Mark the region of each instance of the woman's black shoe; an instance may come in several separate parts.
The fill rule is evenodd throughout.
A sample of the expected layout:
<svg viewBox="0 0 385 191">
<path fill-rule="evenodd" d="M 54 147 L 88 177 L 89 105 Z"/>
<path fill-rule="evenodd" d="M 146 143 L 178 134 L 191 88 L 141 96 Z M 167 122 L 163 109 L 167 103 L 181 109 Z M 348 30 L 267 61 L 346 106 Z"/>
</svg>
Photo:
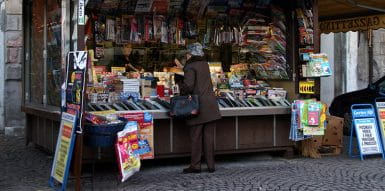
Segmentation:
<svg viewBox="0 0 385 191">
<path fill-rule="evenodd" d="M 201 169 L 194 169 L 190 167 L 188 168 L 183 169 L 183 173 L 187 174 L 188 173 L 201 173 Z"/>
<path fill-rule="evenodd" d="M 208 171 L 210 173 L 214 173 L 215 172 L 215 168 L 209 168 Z"/>
</svg>

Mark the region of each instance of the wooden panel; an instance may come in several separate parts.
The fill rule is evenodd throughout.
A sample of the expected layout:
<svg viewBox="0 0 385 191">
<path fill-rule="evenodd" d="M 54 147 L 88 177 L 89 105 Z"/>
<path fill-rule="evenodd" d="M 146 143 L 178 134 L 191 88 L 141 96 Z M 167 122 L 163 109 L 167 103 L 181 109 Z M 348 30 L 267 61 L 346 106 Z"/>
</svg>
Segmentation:
<svg viewBox="0 0 385 191">
<path fill-rule="evenodd" d="M 37 143 L 38 137 L 37 126 L 38 128 L 38 118 L 34 116 L 31 116 L 31 121 L 32 121 L 31 125 L 32 126 L 27 128 L 31 128 L 32 140 L 33 143 Z"/>
<path fill-rule="evenodd" d="M 155 155 L 159 154 L 163 154 L 171 152 L 170 137 L 170 120 L 168 119 L 165 119 L 161 120 L 154 120 L 154 149 Z"/>
<path fill-rule="evenodd" d="M 235 117 L 227 117 L 225 118 L 220 119 L 222 120 L 217 121 L 216 132 L 215 138 L 216 140 L 215 144 L 216 148 L 216 151 L 231 150 L 235 150 L 236 148 L 236 130 Z"/>
<path fill-rule="evenodd" d="M 191 148 L 191 143 L 189 134 L 190 132 L 190 127 L 187 126 L 183 120 L 173 120 L 173 153 L 186 153 L 190 152 Z"/>
<path fill-rule="evenodd" d="M 276 146 L 291 146 L 295 143 L 289 140 L 290 126 L 291 116 L 289 115 L 277 115 L 276 118 Z"/>
<path fill-rule="evenodd" d="M 33 118 L 32 116 L 27 114 L 26 117 L 26 122 L 25 126 L 26 132 L 26 143 L 27 145 L 31 142 L 33 141 L 33 136 L 32 132 L 33 124 Z"/>
<path fill-rule="evenodd" d="M 273 147 L 273 116 L 253 116 L 251 117 L 239 117 L 238 125 L 239 131 L 239 149 L 250 149 L 254 148 Z"/>
<path fill-rule="evenodd" d="M 46 127 L 45 130 L 45 134 L 47 138 L 45 144 L 46 144 L 46 148 L 48 152 L 52 152 L 53 144 L 53 138 L 52 134 L 54 126 L 53 128 L 53 121 L 48 119 L 44 120 L 46 121 L 45 123 Z"/>
<path fill-rule="evenodd" d="M 51 135 L 50 137 L 48 133 L 47 135 L 47 129 L 51 127 L 47 127 L 48 125 L 50 126 L 50 123 L 47 123 L 47 119 L 45 118 L 41 118 L 42 123 L 41 128 L 42 128 L 41 131 L 43 133 L 39 135 L 46 135 L 42 137 L 42 145 L 45 150 L 48 150 L 49 147 L 48 146 L 49 143 L 48 143 L 51 138 Z"/>
<path fill-rule="evenodd" d="M 83 144 L 83 151 L 82 156 L 83 154 L 82 158 L 86 160 L 90 160 L 97 159 L 98 157 L 98 149 L 93 147 L 85 146 L 87 145 Z M 110 149 L 112 149 L 111 147 Z"/>
<path fill-rule="evenodd" d="M 60 122 L 54 122 L 52 133 L 53 138 L 52 136 L 53 144 L 52 151 L 53 153 L 56 147 L 58 135 L 59 134 Z"/>
<path fill-rule="evenodd" d="M 36 129 L 37 129 L 37 140 L 36 144 L 44 148 L 44 141 L 45 135 L 43 130 L 44 120 L 43 118 L 39 117 L 38 116 L 38 121 Z"/>
<path fill-rule="evenodd" d="M 56 121 L 60 121 L 60 109 L 59 107 L 49 106 L 45 106 L 41 104 L 30 104 L 22 106 L 22 111 L 33 116 L 37 116 L 42 117 Z"/>
</svg>

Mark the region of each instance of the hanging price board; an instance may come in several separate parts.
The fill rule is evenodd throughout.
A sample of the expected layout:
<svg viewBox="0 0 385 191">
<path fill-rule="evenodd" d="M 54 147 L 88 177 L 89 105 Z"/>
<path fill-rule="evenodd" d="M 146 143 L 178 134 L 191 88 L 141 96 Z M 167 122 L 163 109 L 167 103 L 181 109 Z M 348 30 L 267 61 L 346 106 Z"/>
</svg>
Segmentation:
<svg viewBox="0 0 385 191">
<path fill-rule="evenodd" d="M 349 149 L 349 153 L 352 157 L 352 146 L 353 132 L 355 131 L 357 138 L 361 161 L 364 155 L 382 154 L 383 158 L 384 158 L 382 147 L 378 130 L 375 112 L 373 106 L 370 104 L 356 104 L 352 105 L 351 109 L 353 121 L 353 127 L 351 130 L 350 142 Z"/>
<path fill-rule="evenodd" d="M 299 93 L 302 94 L 315 94 L 315 82 L 313 81 L 300 81 L 299 84 Z"/>
</svg>

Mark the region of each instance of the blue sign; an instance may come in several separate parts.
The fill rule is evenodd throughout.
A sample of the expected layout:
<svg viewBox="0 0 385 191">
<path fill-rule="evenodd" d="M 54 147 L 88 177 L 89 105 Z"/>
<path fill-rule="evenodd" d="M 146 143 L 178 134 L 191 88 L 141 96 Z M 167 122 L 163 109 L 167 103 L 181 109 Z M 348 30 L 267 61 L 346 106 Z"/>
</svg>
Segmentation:
<svg viewBox="0 0 385 191">
<path fill-rule="evenodd" d="M 144 122 L 152 122 L 153 119 L 152 114 L 151 114 L 147 112 L 145 112 L 144 115 Z"/>
<path fill-rule="evenodd" d="M 375 117 L 375 113 L 373 109 L 354 109 L 352 112 L 353 118 L 373 118 Z"/>
<path fill-rule="evenodd" d="M 353 120 L 353 126 L 351 129 L 350 141 L 349 146 L 349 156 L 353 157 L 352 153 L 352 149 L 353 133 L 355 131 L 357 138 L 361 161 L 364 155 L 382 154 L 383 159 L 385 154 L 383 152 L 379 134 L 378 131 L 378 127 L 374 107 L 370 104 L 355 104 L 357 105 L 352 105 L 351 109 Z"/>
</svg>

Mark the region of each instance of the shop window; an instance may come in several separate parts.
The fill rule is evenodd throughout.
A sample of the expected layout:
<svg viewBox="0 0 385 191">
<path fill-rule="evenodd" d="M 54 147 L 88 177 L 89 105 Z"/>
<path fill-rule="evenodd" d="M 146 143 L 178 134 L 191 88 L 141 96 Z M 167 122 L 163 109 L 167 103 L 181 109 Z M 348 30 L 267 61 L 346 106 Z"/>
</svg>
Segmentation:
<svg viewBox="0 0 385 191">
<path fill-rule="evenodd" d="M 61 1 L 48 1 L 47 6 L 47 102 L 49 105 L 60 106 L 60 93 L 61 71 L 61 10 L 60 5 L 61 7 Z"/>
<path fill-rule="evenodd" d="M 29 94 L 30 98 L 30 102 L 37 104 L 43 104 L 44 85 L 43 87 L 44 81 L 43 71 L 44 69 L 44 61 L 43 57 L 44 47 L 44 11 L 43 7 L 45 6 L 45 0 L 36 0 L 32 2 L 31 13 L 31 39 L 30 43 L 31 43 L 30 50 L 31 58 L 29 75 L 30 87 L 31 85 Z"/>
<path fill-rule="evenodd" d="M 35 104 L 43 104 L 45 101 L 48 105 L 59 106 L 60 104 L 60 93 L 61 71 L 61 0 L 33 0 L 30 5 L 30 10 L 31 18 L 29 26 L 30 26 L 30 35 L 26 41 L 28 49 L 27 53 L 31 54 L 30 61 L 25 64 L 30 64 L 24 68 L 26 68 L 26 87 L 27 102 Z M 46 50 L 46 57 L 43 55 Z M 46 74 L 44 70 L 46 65 Z"/>
</svg>

